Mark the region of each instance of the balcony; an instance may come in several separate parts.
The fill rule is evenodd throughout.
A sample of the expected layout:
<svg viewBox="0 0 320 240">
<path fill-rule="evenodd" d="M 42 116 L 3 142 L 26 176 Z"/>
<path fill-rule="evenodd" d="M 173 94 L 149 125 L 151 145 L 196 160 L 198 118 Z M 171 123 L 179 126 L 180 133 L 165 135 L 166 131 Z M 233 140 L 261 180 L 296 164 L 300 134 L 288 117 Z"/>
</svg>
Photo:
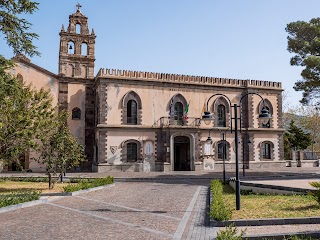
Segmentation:
<svg viewBox="0 0 320 240">
<path fill-rule="evenodd" d="M 193 127 L 199 127 L 201 122 L 200 120 L 202 120 L 199 118 L 189 117 L 186 119 L 176 119 L 173 117 L 162 117 L 154 124 L 161 127 L 176 126 Z"/>
</svg>

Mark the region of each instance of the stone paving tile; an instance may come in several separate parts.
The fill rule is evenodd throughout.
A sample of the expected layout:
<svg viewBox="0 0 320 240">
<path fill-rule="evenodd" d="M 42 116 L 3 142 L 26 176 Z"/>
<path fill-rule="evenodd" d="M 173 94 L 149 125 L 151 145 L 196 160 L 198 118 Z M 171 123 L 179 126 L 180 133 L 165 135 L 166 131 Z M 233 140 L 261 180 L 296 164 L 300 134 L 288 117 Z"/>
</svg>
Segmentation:
<svg viewBox="0 0 320 240">
<path fill-rule="evenodd" d="M 174 234 L 177 226 L 181 220 L 180 218 L 174 219 L 162 216 L 163 214 L 154 214 L 154 212 L 159 212 L 155 210 L 153 211 L 134 211 L 118 207 L 113 206 L 108 204 L 94 201 L 90 201 L 82 198 L 72 197 L 72 199 L 65 199 L 62 201 L 55 201 L 54 204 L 70 208 L 89 213 L 92 213 L 104 217 L 111 218 L 115 220 L 119 220 L 125 222 L 154 229 L 160 231 L 166 232 L 169 234 Z"/>
<path fill-rule="evenodd" d="M 165 183 L 151 183 L 141 182 L 137 183 L 135 182 L 117 183 L 116 187 L 104 190 L 89 193 L 81 195 L 85 197 L 92 198 L 102 201 L 126 206 L 129 207 L 152 211 L 156 210 L 166 212 L 166 215 L 182 218 L 185 210 L 193 196 L 198 186 L 196 185 L 185 184 L 184 182 L 176 183 L 168 181 Z"/>
<path fill-rule="evenodd" d="M 79 196 L 59 198 L 52 201 L 50 203 L 17 210 L 0 214 L 0 239 L 115 239 L 113 240 L 122 239 L 171 239 L 180 227 L 183 226 L 182 231 L 184 230 L 184 224 L 181 225 L 182 220 L 188 213 L 191 203 L 195 201 L 200 189 L 199 186 L 205 184 L 205 181 L 178 181 L 129 182 L 117 183 L 115 187 L 79 195 Z"/>
<path fill-rule="evenodd" d="M 216 229 L 211 227 L 210 226 L 209 218 L 208 214 L 209 208 L 208 209 L 209 203 L 209 187 L 205 187 L 203 186 L 197 200 L 197 204 L 195 206 L 193 210 L 193 217 L 187 234 L 188 235 L 184 234 L 185 239 L 189 240 L 193 240 L 197 239 L 206 240 L 213 239 Z"/>
<path fill-rule="evenodd" d="M 152 239 L 156 240 L 161 239 L 170 239 L 173 237 L 153 233 L 142 230 L 141 228 L 128 226 L 101 219 L 71 211 L 61 209 L 50 205 L 44 204 L 33 207 L 21 209 L 11 212 L 0 214 L 0 239 L 16 240 L 25 239 L 39 239 L 43 240 L 50 239 L 81 239 L 105 239 L 109 240 L 124 239 L 135 239 L 139 240 L 144 239 Z"/>
</svg>

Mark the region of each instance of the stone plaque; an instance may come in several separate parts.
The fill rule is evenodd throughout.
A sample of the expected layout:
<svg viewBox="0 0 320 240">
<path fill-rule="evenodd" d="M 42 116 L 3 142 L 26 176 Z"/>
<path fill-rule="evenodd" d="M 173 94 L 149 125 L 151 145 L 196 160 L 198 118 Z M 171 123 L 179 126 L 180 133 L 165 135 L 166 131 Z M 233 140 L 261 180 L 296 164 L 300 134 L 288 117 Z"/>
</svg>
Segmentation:
<svg viewBox="0 0 320 240">
<path fill-rule="evenodd" d="M 147 141 L 149 142 L 146 142 L 145 147 L 145 155 L 147 156 L 151 156 L 153 153 L 153 145 L 151 141 Z"/>
<path fill-rule="evenodd" d="M 211 143 L 207 143 L 207 141 L 204 145 L 204 155 L 211 155 Z"/>
</svg>

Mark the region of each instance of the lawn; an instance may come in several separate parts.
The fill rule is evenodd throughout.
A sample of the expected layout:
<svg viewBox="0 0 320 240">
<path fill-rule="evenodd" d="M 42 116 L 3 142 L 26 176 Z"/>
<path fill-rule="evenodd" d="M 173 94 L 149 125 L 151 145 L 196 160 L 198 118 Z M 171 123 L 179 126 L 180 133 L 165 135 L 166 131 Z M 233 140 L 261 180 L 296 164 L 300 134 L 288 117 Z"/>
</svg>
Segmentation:
<svg viewBox="0 0 320 240">
<path fill-rule="evenodd" d="M 0 194 L 4 194 L 16 192 L 21 192 L 33 190 L 39 191 L 43 193 L 58 192 L 64 192 L 63 187 L 68 185 L 68 183 L 57 183 L 55 184 L 53 189 L 49 189 L 48 187 L 48 183 L 46 182 L 32 182 L 12 181 L 0 181 Z"/>
<path fill-rule="evenodd" d="M 312 196 L 308 195 L 256 195 L 258 194 L 241 195 L 241 210 L 235 211 L 235 193 L 233 189 L 229 186 L 225 184 L 223 196 L 226 204 L 230 206 L 232 210 L 232 219 L 248 219 L 271 218 L 282 218 L 305 217 L 311 217 L 320 216 L 320 206 Z"/>
</svg>

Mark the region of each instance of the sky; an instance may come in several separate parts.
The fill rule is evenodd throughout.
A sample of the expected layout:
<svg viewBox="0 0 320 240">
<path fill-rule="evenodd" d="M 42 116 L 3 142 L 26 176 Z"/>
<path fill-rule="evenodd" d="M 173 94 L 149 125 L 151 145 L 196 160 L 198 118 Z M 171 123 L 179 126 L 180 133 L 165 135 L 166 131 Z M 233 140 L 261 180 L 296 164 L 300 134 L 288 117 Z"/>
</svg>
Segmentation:
<svg viewBox="0 0 320 240">
<path fill-rule="evenodd" d="M 308 21 L 312 18 L 320 17 L 320 0 L 314 0 L 210 0 L 116 0 L 39 0 L 39 10 L 32 15 L 26 16 L 27 20 L 33 24 L 32 30 L 40 35 L 40 39 L 33 42 L 41 53 L 41 57 L 32 57 L 32 62 L 54 73 L 58 73 L 59 34 L 62 24 L 67 28 L 69 15 L 74 13 L 78 2 L 82 5 L 81 12 L 88 17 L 89 29 L 94 28 L 96 36 L 95 57 L 95 73 L 101 68 L 112 68 L 119 69 L 217 77 L 240 79 L 250 79 L 280 82 L 288 95 L 286 102 L 296 107 L 303 93 L 293 91 L 294 82 L 301 79 L 300 73 L 302 68 L 290 65 L 290 59 L 293 55 L 287 51 L 287 34 L 285 30 L 287 24 L 299 20 Z M 1 45 L 0 54 L 6 57 L 13 57 L 12 50 L 7 48 L 1 38 Z"/>
</svg>

